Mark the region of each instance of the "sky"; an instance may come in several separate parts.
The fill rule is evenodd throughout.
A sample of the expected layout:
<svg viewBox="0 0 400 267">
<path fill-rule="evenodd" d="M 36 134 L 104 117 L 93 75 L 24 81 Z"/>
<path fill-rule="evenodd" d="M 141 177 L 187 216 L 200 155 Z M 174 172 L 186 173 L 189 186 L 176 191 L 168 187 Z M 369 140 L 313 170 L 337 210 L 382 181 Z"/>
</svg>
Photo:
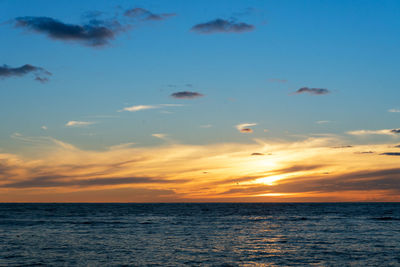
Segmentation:
<svg viewBox="0 0 400 267">
<path fill-rule="evenodd" d="M 299 202 L 400 201 L 400 80 L 397 73 L 400 68 L 400 1 L 195 1 L 94 1 L 0 0 L 0 107 L 0 202 Z"/>
</svg>

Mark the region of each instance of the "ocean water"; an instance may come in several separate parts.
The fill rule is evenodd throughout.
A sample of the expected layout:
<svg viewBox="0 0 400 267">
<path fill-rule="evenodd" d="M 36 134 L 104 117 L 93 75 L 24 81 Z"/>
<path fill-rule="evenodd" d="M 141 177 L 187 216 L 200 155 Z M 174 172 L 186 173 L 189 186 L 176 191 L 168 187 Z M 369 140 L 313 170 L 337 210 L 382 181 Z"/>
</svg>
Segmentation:
<svg viewBox="0 0 400 267">
<path fill-rule="evenodd" d="M 286 204 L 216 204 L 185 204 L 0 204 L 0 266 L 173 266 L 370 266 L 400 266 L 400 203 Z"/>
</svg>

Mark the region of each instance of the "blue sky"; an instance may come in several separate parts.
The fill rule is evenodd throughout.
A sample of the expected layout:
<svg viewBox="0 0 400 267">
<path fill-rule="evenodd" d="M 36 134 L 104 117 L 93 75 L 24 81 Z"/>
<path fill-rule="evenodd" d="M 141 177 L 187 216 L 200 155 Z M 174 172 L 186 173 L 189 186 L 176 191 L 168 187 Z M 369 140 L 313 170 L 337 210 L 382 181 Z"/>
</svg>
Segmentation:
<svg viewBox="0 0 400 267">
<path fill-rule="evenodd" d="M 249 143 L 255 138 L 282 139 L 290 140 L 314 134 L 330 134 L 343 135 L 354 143 L 383 142 L 394 138 L 390 136 L 351 137 L 347 131 L 391 129 L 399 127 L 399 114 L 388 109 L 400 109 L 398 72 L 400 59 L 400 3 L 396 1 L 73 1 L 0 1 L 0 16 L 3 23 L 0 28 L 2 55 L 0 63 L 15 68 L 28 64 L 43 68 L 52 73 L 47 83 L 36 82 L 31 74 L 20 77 L 7 77 L 0 80 L 0 146 L 3 151 L 19 151 L 25 149 L 26 144 L 12 137 L 15 133 L 30 137 L 51 136 L 86 149 L 100 149 L 122 143 L 133 142 L 141 146 L 157 146 L 166 142 L 151 135 L 162 132 L 176 143 L 201 144 L 229 142 Z M 42 34 L 15 27 L 13 19 L 24 16 L 49 17 L 68 24 L 85 24 L 88 20 L 86 15 L 95 11 L 103 12 L 102 19 L 114 18 L 117 13 L 119 20 L 127 20 L 122 15 L 123 11 L 138 7 L 143 8 L 155 14 L 172 13 L 177 14 L 161 21 L 144 21 L 132 23 L 131 28 L 119 33 L 108 45 L 93 48 L 74 41 L 53 40 Z M 195 25 L 211 21 L 217 18 L 250 24 L 256 27 L 251 32 L 200 34 L 189 30 Z M 156 105 L 177 104 L 182 105 L 130 112 L 120 112 L 123 108 L 138 105 Z M 330 93 L 325 95 L 292 94 L 301 87 L 329 89 Z M 179 91 L 196 91 L 205 96 L 193 99 L 174 99 L 169 95 Z M 257 123 L 252 133 L 242 134 L 234 126 L 241 123 Z M 81 127 L 66 127 L 68 121 L 92 122 L 94 124 Z"/>
</svg>

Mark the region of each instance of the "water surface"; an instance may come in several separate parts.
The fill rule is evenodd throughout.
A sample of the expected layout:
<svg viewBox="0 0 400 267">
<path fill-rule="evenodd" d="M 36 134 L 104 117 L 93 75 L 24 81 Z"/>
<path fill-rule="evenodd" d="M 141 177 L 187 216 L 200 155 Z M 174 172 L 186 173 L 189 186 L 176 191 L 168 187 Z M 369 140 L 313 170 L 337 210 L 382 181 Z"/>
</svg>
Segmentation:
<svg viewBox="0 0 400 267">
<path fill-rule="evenodd" d="M 309 265 L 326 266 L 400 266 L 400 203 L 284 204 L 218 204 L 211 204 L 0 204 L 0 266 L 40 265 L 67 266 L 73 265 L 84 266 L 118 266 L 122 265 L 143 266 L 264 266 L 305 266 Z"/>
</svg>

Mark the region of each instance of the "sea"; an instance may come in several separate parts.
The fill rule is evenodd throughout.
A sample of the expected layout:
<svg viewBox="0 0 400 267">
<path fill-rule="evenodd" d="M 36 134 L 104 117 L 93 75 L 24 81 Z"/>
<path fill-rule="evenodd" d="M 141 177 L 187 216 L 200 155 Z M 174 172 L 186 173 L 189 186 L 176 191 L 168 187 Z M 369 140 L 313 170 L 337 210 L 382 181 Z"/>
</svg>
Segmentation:
<svg viewBox="0 0 400 267">
<path fill-rule="evenodd" d="M 200 203 L 149 204 L 9 204 L 0 204 L 0 266 L 400 266 L 400 203 Z"/>
</svg>

